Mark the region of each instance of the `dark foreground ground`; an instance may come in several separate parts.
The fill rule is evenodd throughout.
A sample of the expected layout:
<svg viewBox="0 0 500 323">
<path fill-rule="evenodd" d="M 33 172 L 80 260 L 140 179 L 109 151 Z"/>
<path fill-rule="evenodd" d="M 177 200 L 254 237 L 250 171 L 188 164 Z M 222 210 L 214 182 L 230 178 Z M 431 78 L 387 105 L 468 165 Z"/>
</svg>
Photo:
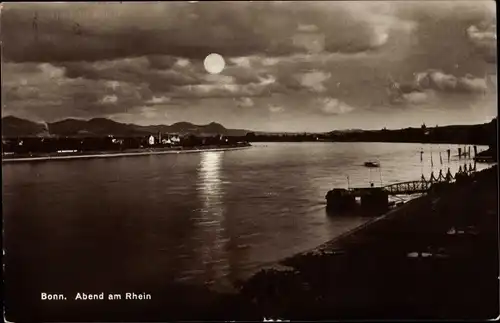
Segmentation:
<svg viewBox="0 0 500 323">
<path fill-rule="evenodd" d="M 146 286 L 121 288 L 104 282 L 88 287 L 88 291 L 139 292 L 146 291 L 152 293 L 152 301 L 73 301 L 43 302 L 39 300 L 39 290 L 63 291 L 70 295 L 77 292 L 80 287 L 62 286 L 25 286 L 20 282 L 9 284 L 9 272 L 6 268 L 6 295 L 7 319 L 14 322 L 37 321 L 132 321 L 217 320 L 262 320 L 267 318 L 295 320 L 372 319 L 490 319 L 499 316 L 498 201 L 497 167 L 476 174 L 474 182 L 453 186 L 445 192 L 433 194 L 411 202 L 363 228 L 323 246 L 316 251 L 287 259 L 283 262 L 290 270 L 270 270 L 261 272 L 242 284 L 239 294 L 225 295 L 213 293 L 204 288 L 192 288 L 168 285 L 168 278 L 154 286 Z"/>
</svg>

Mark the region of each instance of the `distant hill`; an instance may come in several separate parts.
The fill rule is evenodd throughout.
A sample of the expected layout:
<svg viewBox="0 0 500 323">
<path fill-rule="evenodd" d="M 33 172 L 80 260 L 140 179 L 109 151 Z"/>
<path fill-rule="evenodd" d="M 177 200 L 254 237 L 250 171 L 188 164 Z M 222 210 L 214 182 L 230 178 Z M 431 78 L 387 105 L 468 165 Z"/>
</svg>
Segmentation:
<svg viewBox="0 0 500 323">
<path fill-rule="evenodd" d="M 482 144 L 496 146 L 497 134 L 497 118 L 494 118 L 491 122 L 482 124 L 466 125 L 453 125 L 438 127 L 431 127 L 409 128 L 393 130 L 389 130 L 385 129 L 381 130 L 359 131 L 333 131 L 327 134 L 326 138 L 332 141 L 372 142 L 408 142 L 431 143 L 452 143 L 475 144 Z"/>
<path fill-rule="evenodd" d="M 494 148 L 497 143 L 497 118 L 494 118 L 491 122 L 482 124 L 468 125 L 454 125 L 428 128 L 423 126 L 419 128 L 409 128 L 393 130 L 381 129 L 383 130 L 362 130 L 356 129 L 340 130 L 336 130 L 325 133 L 278 133 L 252 132 L 248 133 L 246 137 L 249 142 L 297 142 L 318 141 L 341 142 L 373 142 L 430 143 L 467 144 L 489 145 Z"/>
<path fill-rule="evenodd" d="M 228 136 L 245 136 L 248 131 L 237 129 L 228 129 L 220 124 L 213 122 L 206 125 L 197 125 L 187 122 L 180 122 L 169 125 L 157 125 L 143 126 L 132 124 L 126 124 L 103 118 L 96 118 L 89 120 L 67 119 L 47 124 L 47 125 L 11 116 L 2 118 L 2 137 L 9 137 L 34 136 L 103 136 L 111 135 L 118 136 L 143 136 L 151 134 L 155 134 L 160 131 L 163 133 L 175 133 L 201 135 L 211 135 L 220 134 Z"/>
<path fill-rule="evenodd" d="M 23 136 L 44 135 L 48 135 L 48 130 L 46 124 L 37 123 L 27 120 L 19 118 L 12 116 L 9 116 L 2 118 L 2 134 L 11 134 L 14 136 Z"/>
</svg>

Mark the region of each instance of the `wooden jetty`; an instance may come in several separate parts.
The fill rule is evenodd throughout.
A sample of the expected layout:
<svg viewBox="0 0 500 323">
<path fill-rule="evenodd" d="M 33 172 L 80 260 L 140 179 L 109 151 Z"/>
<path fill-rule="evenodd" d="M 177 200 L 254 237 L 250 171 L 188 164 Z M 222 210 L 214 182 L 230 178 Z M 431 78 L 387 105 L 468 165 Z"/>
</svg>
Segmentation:
<svg viewBox="0 0 500 323">
<path fill-rule="evenodd" d="M 456 174 L 452 175 L 449 168 L 445 176 L 441 169 L 437 178 L 432 171 L 428 180 L 422 175 L 420 180 L 401 182 L 391 184 L 379 187 L 367 187 L 343 189 L 344 188 L 336 188 L 329 191 L 325 197 L 327 201 L 327 210 L 330 212 L 340 212 L 351 211 L 359 207 L 363 213 L 378 215 L 389 209 L 389 196 L 402 195 L 408 195 L 422 193 L 427 193 L 434 190 L 442 190 L 450 183 L 454 181 L 458 182 L 467 181 L 476 170 L 470 164 L 468 168 L 466 163 L 462 169 L 462 165 Z"/>
</svg>

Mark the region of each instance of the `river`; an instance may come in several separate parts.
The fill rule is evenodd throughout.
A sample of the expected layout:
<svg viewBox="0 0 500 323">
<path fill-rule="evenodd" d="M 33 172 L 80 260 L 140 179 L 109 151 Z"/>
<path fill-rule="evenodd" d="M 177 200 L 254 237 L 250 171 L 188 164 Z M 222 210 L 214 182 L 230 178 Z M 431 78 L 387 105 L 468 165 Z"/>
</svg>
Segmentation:
<svg viewBox="0 0 500 323">
<path fill-rule="evenodd" d="M 432 168 L 437 175 L 440 169 L 456 172 L 464 160 L 457 160 L 457 145 L 433 145 L 377 143 L 259 143 L 248 149 L 200 153 L 18 163 L 3 165 L 3 200 L 5 245 L 11 282 L 25 286 L 47 286 L 53 289 L 68 284 L 89 287 L 105 281 L 138 286 L 163 281 L 174 281 L 186 284 L 203 284 L 222 289 L 283 258 L 315 247 L 367 221 L 359 217 L 328 217 L 325 213 L 325 193 L 333 187 L 368 186 L 371 180 L 376 185 L 419 179 L 422 173 L 428 177 Z M 363 163 L 368 160 L 379 160 L 381 169 L 364 168 Z M 452 148 L 452 157 L 449 163 L 445 151 Z M 434 168 L 429 160 L 432 151 Z M 422 148 L 424 162 L 419 161 Z M 478 163 L 478 170 L 487 167 Z M 444 161 L 441 165 L 439 151 Z"/>
</svg>

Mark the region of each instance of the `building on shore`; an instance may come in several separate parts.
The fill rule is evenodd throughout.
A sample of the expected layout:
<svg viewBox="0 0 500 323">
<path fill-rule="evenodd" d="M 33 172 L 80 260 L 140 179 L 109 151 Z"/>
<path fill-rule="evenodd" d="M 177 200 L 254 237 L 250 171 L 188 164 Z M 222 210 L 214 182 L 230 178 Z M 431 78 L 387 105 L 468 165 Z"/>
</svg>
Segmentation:
<svg viewBox="0 0 500 323">
<path fill-rule="evenodd" d="M 155 143 L 155 139 L 153 135 L 150 135 L 148 139 L 148 144 L 150 145 L 154 145 Z"/>
</svg>

